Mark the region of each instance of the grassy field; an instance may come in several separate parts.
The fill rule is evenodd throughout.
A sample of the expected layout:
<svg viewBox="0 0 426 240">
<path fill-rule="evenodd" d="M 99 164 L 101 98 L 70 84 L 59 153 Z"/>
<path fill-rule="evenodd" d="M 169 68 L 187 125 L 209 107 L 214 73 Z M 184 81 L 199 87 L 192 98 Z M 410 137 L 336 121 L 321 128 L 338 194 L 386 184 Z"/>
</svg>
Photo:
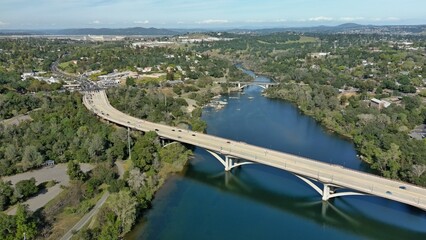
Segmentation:
<svg viewBox="0 0 426 240">
<path fill-rule="evenodd" d="M 318 41 L 318 39 L 314 37 L 304 36 L 300 36 L 300 39 L 295 41 L 289 41 L 285 42 L 285 44 L 298 43 L 313 43 Z"/>
</svg>

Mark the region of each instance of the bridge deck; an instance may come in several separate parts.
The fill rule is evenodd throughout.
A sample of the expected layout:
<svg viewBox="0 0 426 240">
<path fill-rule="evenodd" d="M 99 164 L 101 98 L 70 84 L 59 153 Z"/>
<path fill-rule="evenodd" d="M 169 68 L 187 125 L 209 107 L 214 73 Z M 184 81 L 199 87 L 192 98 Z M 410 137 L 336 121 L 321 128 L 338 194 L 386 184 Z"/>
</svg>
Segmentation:
<svg viewBox="0 0 426 240">
<path fill-rule="evenodd" d="M 222 138 L 210 135 L 146 121 L 124 114 L 111 106 L 104 90 L 87 94 L 84 96 L 83 100 L 86 107 L 100 117 L 119 125 L 142 131 L 156 131 L 159 136 L 200 147 L 220 153 L 224 155 L 229 155 L 254 162 L 278 168 L 292 173 L 323 182 L 369 194 L 400 202 L 426 210 L 426 189 L 417 186 L 402 182 L 388 179 L 373 175 L 345 168 L 339 165 L 328 164 L 318 161 L 268 149 L 232 140 Z"/>
</svg>

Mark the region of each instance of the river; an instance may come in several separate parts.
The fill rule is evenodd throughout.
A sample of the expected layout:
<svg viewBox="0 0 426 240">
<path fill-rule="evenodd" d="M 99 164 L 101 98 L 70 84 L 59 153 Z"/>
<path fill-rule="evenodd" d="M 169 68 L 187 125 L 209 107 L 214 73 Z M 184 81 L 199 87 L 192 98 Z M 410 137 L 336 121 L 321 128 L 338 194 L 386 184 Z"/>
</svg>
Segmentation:
<svg viewBox="0 0 426 240">
<path fill-rule="evenodd" d="M 426 213 L 410 206 L 372 196 L 350 196 L 333 199 L 328 202 L 322 202 L 320 196 L 311 188 L 293 175 L 274 168 L 256 164 L 243 166 L 229 173 L 225 172 L 223 166 L 203 149 L 195 148 L 195 157 L 189 163 L 185 173 L 172 176 L 158 192 L 150 210 L 146 212 L 145 216 L 129 235 L 125 239 L 359 239 L 426 239 Z M 359 160 L 352 143 L 324 129 L 311 118 L 303 115 L 293 105 L 283 101 L 270 99 L 261 96 L 261 87 L 250 86 L 241 94 L 237 93 L 221 98 L 229 103 L 223 110 L 204 109 L 203 118 L 208 124 L 207 133 L 294 154 L 363 171 L 369 171 L 369 167 Z M 251 71 L 243 70 L 248 74 L 256 77 L 256 81 L 271 81 L 268 78 L 254 75 Z"/>
</svg>

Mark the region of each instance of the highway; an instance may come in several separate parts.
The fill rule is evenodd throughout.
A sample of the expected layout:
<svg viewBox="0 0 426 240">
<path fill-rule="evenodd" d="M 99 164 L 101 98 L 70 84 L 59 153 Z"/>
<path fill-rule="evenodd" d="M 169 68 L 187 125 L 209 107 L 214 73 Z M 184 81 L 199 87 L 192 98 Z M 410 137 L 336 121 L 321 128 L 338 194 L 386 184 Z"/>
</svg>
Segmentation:
<svg viewBox="0 0 426 240">
<path fill-rule="evenodd" d="M 339 165 L 330 164 L 294 155 L 252 145 L 245 143 L 201 133 L 146 121 L 128 115 L 119 111 L 110 105 L 105 91 L 99 90 L 86 93 L 83 98 L 83 102 L 87 108 L 98 116 L 110 122 L 136 130 L 145 132 L 150 131 L 154 131 L 161 137 L 197 146 L 223 155 L 227 155 L 257 163 L 281 169 L 303 177 L 323 183 L 328 184 L 361 192 L 367 194 L 381 197 L 410 205 L 421 209 L 426 210 L 426 189 L 421 187 L 402 182 L 381 177 L 345 168 Z"/>
</svg>

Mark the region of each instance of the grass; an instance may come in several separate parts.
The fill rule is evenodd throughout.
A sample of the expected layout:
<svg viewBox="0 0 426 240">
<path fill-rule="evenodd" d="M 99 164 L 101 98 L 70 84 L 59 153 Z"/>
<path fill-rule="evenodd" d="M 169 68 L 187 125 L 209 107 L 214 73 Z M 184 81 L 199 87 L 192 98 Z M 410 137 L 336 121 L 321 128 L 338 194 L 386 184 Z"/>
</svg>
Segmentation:
<svg viewBox="0 0 426 240">
<path fill-rule="evenodd" d="M 305 36 L 301 36 L 299 40 L 293 41 L 289 41 L 285 42 L 285 44 L 298 43 L 313 43 L 318 41 L 318 39 L 314 37 Z"/>
</svg>

